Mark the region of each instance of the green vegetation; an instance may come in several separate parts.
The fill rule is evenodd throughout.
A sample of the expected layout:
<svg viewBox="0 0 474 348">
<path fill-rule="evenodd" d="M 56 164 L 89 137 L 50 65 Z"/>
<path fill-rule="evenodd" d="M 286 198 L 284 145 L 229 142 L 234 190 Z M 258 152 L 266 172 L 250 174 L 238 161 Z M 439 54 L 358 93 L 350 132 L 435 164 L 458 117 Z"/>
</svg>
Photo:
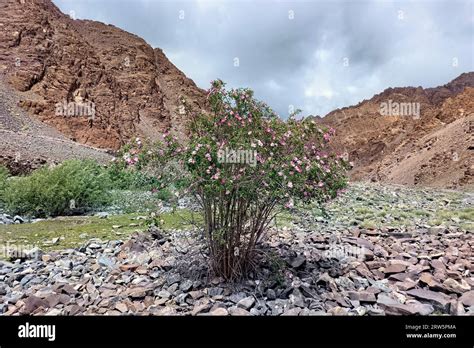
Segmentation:
<svg viewBox="0 0 474 348">
<path fill-rule="evenodd" d="M 135 213 L 131 214 L 111 215 L 107 218 L 101 218 L 97 216 L 80 216 L 58 217 L 53 219 L 49 219 L 30 224 L 22 224 L 0 225 L 0 245 L 5 245 L 7 242 L 12 244 L 35 245 L 44 251 L 55 250 L 59 250 L 78 247 L 91 238 L 99 238 L 103 240 L 126 239 L 127 236 L 137 231 L 142 232 L 146 229 L 150 221 L 148 217 Z M 174 213 L 168 213 L 159 215 L 157 219 L 161 221 L 160 226 L 164 231 L 168 231 L 172 229 L 188 229 L 194 225 L 198 226 L 203 223 L 200 217 L 187 210 L 181 210 Z M 55 238 L 60 238 L 54 243 L 50 242 Z"/>
<path fill-rule="evenodd" d="M 376 222 L 372 220 L 366 219 L 367 220 L 363 220 L 360 224 L 360 227 L 367 229 L 374 229 L 378 227 L 377 224 L 378 226 L 377 222 Z"/>
<path fill-rule="evenodd" d="M 110 179 L 111 185 L 114 189 L 121 190 L 151 190 L 160 187 L 160 183 L 158 179 L 153 175 L 145 172 L 136 170 L 133 168 L 129 168 L 125 167 L 119 163 L 114 163 L 107 167 L 107 172 Z"/>
<path fill-rule="evenodd" d="M 467 197 L 465 193 L 426 188 L 405 188 L 397 186 L 383 185 L 369 185 L 361 183 L 353 183 L 349 188 L 346 194 L 329 203 L 326 207 L 329 214 L 328 218 L 330 223 L 358 226 L 366 229 L 387 227 L 404 228 L 417 228 L 424 225 L 435 226 L 457 226 L 467 231 L 474 231 L 474 209 L 466 206 L 463 202 Z"/>
<path fill-rule="evenodd" d="M 103 166 L 89 160 L 71 160 L 54 167 L 43 167 L 26 176 L 8 178 L 8 172 L 5 167 L 0 167 L 0 205 L 7 213 L 33 217 L 51 217 L 65 215 L 79 215 L 99 209 L 112 208 L 116 211 L 129 213 L 134 212 L 154 212 L 161 201 L 170 201 L 175 198 L 171 189 L 161 184 L 158 178 L 151 173 L 122 166 L 118 163 L 113 163 L 107 166 Z"/>
<path fill-rule="evenodd" d="M 117 213 L 132 213 L 136 212 L 141 213 L 148 213 L 157 211 L 157 209 L 161 204 L 159 192 L 153 193 L 149 191 L 127 190 L 111 190 L 110 193 L 111 199 L 111 203 L 107 210 L 108 211 L 113 211 Z"/>
<path fill-rule="evenodd" d="M 44 167 L 35 171 L 29 176 L 11 178 L 4 186 L 1 199 L 6 211 L 12 214 L 16 214 L 39 217 L 65 215 L 88 211 L 105 205 L 111 201 L 108 192 L 110 185 L 110 179 L 105 170 L 99 165 L 92 161 L 85 161 L 71 160 L 54 167 Z"/>
<path fill-rule="evenodd" d="M 9 172 L 6 167 L 0 166 L 0 197 L 2 197 L 4 193 L 3 193 L 5 189 L 7 184 L 7 180 L 9 175 Z M 1 201 L 0 203 L 1 205 Z"/>
</svg>

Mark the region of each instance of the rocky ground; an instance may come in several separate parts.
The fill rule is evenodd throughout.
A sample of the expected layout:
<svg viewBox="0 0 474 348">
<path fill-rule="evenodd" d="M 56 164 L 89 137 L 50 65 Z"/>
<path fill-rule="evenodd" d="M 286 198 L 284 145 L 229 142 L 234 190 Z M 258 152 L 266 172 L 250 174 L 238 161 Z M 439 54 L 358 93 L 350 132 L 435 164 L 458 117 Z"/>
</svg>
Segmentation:
<svg viewBox="0 0 474 348">
<path fill-rule="evenodd" d="M 420 190 L 370 184 L 354 184 L 346 193 L 326 207 L 328 217 L 314 207 L 299 208 L 277 220 L 261 250 L 262 265 L 245 281 L 229 284 L 207 272 L 204 246 L 195 229 L 137 233 L 125 240 L 108 240 L 92 239 L 75 249 L 42 252 L 37 250 L 31 260 L 0 261 L 0 312 L 4 315 L 32 314 L 61 315 L 348 315 L 474 315 L 473 238 L 474 195 L 468 192 Z"/>
</svg>

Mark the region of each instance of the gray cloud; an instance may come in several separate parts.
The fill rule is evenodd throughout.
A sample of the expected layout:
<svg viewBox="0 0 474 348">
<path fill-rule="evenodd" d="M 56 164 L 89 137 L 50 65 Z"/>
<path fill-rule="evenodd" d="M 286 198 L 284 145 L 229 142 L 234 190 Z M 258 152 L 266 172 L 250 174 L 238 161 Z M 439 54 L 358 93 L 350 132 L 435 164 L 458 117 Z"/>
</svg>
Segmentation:
<svg viewBox="0 0 474 348">
<path fill-rule="evenodd" d="M 162 48 L 173 63 L 202 88 L 207 88 L 212 79 L 221 78 L 232 87 L 249 87 L 255 90 L 258 98 L 264 100 L 283 116 L 287 116 L 290 106 L 303 109 L 303 114 L 323 115 L 336 108 L 351 105 L 368 98 L 388 87 L 415 86 L 431 87 L 443 84 L 465 72 L 474 70 L 474 4 L 471 0 L 403 1 L 306 1 L 220 1 L 216 0 L 176 1 L 147 0 L 53 0 L 65 14 L 73 10 L 78 18 L 92 19 L 112 24 L 142 37 L 153 46 Z"/>
</svg>

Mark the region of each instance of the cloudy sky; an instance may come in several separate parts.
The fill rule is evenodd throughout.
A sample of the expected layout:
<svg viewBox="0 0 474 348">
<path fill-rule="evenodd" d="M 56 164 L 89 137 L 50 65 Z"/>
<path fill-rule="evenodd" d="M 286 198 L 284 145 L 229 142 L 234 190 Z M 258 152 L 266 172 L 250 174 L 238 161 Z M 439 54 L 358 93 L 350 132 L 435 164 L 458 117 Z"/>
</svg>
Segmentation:
<svg viewBox="0 0 474 348">
<path fill-rule="evenodd" d="M 257 1 L 233 0 L 52 0 L 66 14 L 73 10 L 76 18 L 97 20 L 117 26 L 142 37 L 152 46 L 162 48 L 170 60 L 201 87 L 207 89 L 211 80 L 221 78 L 232 87 L 249 87 L 255 90 L 258 98 L 264 100 L 284 118 L 293 107 L 302 109 L 304 115 L 323 115 L 336 108 L 355 104 L 389 87 L 406 86 L 432 87 L 444 84 L 462 73 L 474 70 L 474 0 L 390 1 L 382 0 L 298 1 L 261 0 Z"/>
</svg>

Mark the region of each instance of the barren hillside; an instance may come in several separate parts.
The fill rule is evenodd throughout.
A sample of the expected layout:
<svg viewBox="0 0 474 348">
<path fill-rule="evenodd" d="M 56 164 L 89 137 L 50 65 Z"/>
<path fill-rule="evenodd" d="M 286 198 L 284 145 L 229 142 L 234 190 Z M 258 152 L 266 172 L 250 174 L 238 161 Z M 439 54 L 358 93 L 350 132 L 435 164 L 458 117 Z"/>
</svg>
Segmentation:
<svg viewBox="0 0 474 348">
<path fill-rule="evenodd" d="M 337 134 L 332 146 L 341 152 L 348 152 L 350 160 L 354 162 L 354 168 L 351 174 L 354 180 L 370 180 L 402 184 L 435 186 L 448 188 L 472 186 L 474 182 L 474 149 L 473 145 L 474 99 L 474 73 L 465 73 L 446 85 L 435 88 L 424 89 L 420 87 L 390 88 L 368 100 L 365 100 L 357 105 L 336 110 L 319 120 L 324 124 L 335 127 Z M 383 114 L 383 106 L 401 104 L 419 107 L 419 114 L 415 107 L 410 114 Z"/>
<path fill-rule="evenodd" d="M 160 131 L 174 129 L 180 132 L 187 116 L 179 110 L 180 100 L 184 98 L 198 109 L 205 101 L 205 93 L 187 78 L 166 58 L 161 50 L 152 48 L 142 39 L 113 26 L 87 20 L 74 20 L 64 14 L 49 0 L 22 1 L 18 0 L 2 0 L 0 4 L 0 73 L 16 91 L 24 93 L 19 104 L 40 120 L 54 127 L 73 141 L 101 148 L 116 149 L 133 136 L 157 137 Z M 57 114 L 57 105 L 67 105 L 72 102 L 79 103 L 94 103 L 95 117 L 65 117 Z"/>
</svg>

